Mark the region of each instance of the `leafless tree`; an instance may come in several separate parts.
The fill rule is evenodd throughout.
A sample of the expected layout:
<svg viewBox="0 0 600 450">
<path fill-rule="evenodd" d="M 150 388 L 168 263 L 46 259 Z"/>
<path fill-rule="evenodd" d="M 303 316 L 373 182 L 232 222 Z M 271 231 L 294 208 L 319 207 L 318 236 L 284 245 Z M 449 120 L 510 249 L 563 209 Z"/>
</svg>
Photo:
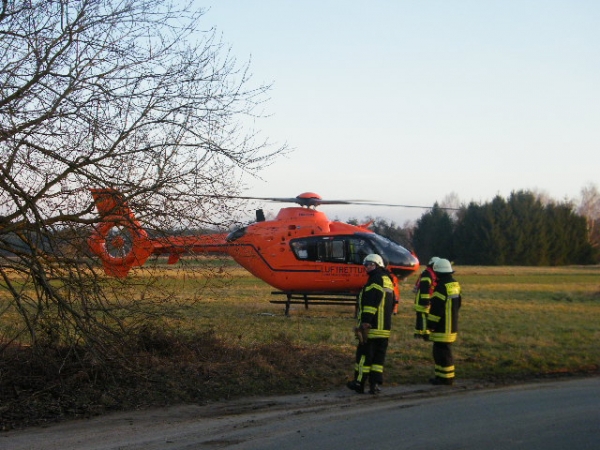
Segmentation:
<svg viewBox="0 0 600 450">
<path fill-rule="evenodd" d="M 458 216 L 459 209 L 463 206 L 457 193 L 453 191 L 451 193 L 446 195 L 443 199 L 440 205 L 442 209 L 446 208 L 446 211 L 451 218 L 455 221 L 457 220 Z"/>
<path fill-rule="evenodd" d="M 581 189 L 581 200 L 578 207 L 578 213 L 582 216 L 586 218 L 588 226 L 588 231 L 590 235 L 590 241 L 596 249 L 600 248 L 600 192 L 595 184 L 589 183 Z"/>
<path fill-rule="evenodd" d="M 253 127 L 270 86 L 253 86 L 248 63 L 239 64 L 218 37 L 215 29 L 203 23 L 206 12 L 163 0 L 0 0 L 0 346 L 27 339 L 33 344 L 61 341 L 102 345 L 102 336 L 136 322 L 120 308 L 133 295 L 158 298 L 154 289 L 134 294 L 123 280 L 105 280 L 92 261 L 84 265 L 85 237 L 97 219 L 89 188 L 113 188 L 121 191 L 143 225 L 162 230 L 176 227 L 201 229 L 226 223 L 236 205 L 222 199 L 240 193 L 244 176 L 254 176 L 286 148 L 261 139 Z"/>
</svg>

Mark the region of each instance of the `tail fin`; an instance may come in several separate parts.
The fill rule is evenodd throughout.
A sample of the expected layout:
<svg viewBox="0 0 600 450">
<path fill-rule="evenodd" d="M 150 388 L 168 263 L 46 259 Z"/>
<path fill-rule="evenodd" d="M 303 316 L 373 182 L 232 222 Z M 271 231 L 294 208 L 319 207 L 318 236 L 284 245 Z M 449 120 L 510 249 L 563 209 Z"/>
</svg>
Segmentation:
<svg viewBox="0 0 600 450">
<path fill-rule="evenodd" d="M 101 220 L 94 228 L 94 230 L 88 240 L 88 244 L 92 252 L 101 259 L 106 273 L 120 278 L 125 277 L 133 266 L 141 266 L 153 252 L 154 247 L 146 232 L 135 218 L 133 213 L 123 198 L 122 194 L 112 189 L 90 189 Z"/>
<path fill-rule="evenodd" d="M 117 216 L 133 218 L 133 214 L 132 212 L 124 200 L 122 194 L 117 190 L 106 188 L 92 188 L 90 190 L 98 212 L 101 218 L 108 216 Z"/>
</svg>

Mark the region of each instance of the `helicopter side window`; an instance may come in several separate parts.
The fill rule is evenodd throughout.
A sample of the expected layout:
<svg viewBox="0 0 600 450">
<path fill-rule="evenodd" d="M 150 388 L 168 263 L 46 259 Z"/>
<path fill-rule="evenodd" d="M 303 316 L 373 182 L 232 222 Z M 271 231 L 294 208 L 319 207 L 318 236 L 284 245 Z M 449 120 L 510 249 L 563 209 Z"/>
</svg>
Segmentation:
<svg viewBox="0 0 600 450">
<path fill-rule="evenodd" d="M 331 262 L 345 262 L 345 249 L 343 240 L 323 240 L 318 243 L 318 260 L 322 261 Z"/>
<path fill-rule="evenodd" d="M 336 262 L 346 262 L 347 251 L 346 248 L 345 241 L 340 239 L 331 239 L 309 238 L 307 239 L 299 239 L 291 242 L 291 248 L 297 258 L 301 260 Z"/>
<path fill-rule="evenodd" d="M 308 254 L 307 243 L 304 241 L 296 241 L 291 243 L 291 245 L 292 249 L 297 257 L 298 258 L 304 260 L 308 259 Z"/>
<path fill-rule="evenodd" d="M 290 242 L 292 250 L 298 260 L 330 262 L 357 264 L 361 265 L 364 259 L 368 254 L 375 253 L 379 253 L 376 249 L 374 243 L 362 237 L 354 235 L 355 236 L 340 236 L 333 238 L 321 238 L 315 237 L 296 239 Z"/>
<path fill-rule="evenodd" d="M 331 241 L 330 250 L 331 251 L 330 255 L 330 259 L 336 261 L 345 261 L 344 241 L 340 240 L 333 240 L 335 241 Z"/>
</svg>

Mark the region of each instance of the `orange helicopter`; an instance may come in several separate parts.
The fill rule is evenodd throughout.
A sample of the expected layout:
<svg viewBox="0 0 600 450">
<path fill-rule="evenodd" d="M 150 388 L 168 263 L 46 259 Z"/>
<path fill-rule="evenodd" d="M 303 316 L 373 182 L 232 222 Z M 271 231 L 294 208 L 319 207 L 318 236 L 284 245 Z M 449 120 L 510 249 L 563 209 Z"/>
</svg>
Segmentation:
<svg viewBox="0 0 600 450">
<path fill-rule="evenodd" d="M 307 192 L 292 198 L 271 198 L 239 197 L 235 198 L 298 203 L 298 207 L 283 207 L 273 220 L 265 220 L 262 210 L 257 210 L 257 221 L 228 233 L 151 238 L 136 219 L 120 193 L 112 189 L 90 189 L 101 220 L 94 229 L 88 241 L 91 251 L 101 259 L 105 272 L 110 276 L 125 277 L 133 266 L 142 266 L 151 255 L 168 255 L 168 264 L 175 264 L 183 254 L 217 252 L 228 254 L 241 266 L 257 277 L 287 296 L 287 311 L 293 298 L 325 300 L 322 296 L 332 295 L 355 296 L 365 284 L 367 276 L 362 263 L 367 254 L 376 253 L 382 256 L 389 270 L 399 279 L 404 279 L 419 269 L 419 262 L 415 255 L 400 245 L 368 229 L 369 224 L 357 226 L 329 220 L 323 212 L 316 210 L 317 206 L 327 204 L 351 204 L 357 202 L 325 200 L 315 193 Z"/>
</svg>

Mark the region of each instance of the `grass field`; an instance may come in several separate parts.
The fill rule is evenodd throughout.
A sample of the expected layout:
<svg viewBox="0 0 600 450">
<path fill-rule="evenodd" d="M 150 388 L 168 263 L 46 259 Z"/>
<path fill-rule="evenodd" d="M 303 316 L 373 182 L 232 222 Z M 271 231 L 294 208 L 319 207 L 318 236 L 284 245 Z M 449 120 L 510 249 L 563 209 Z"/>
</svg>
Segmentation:
<svg viewBox="0 0 600 450">
<path fill-rule="evenodd" d="M 597 372 L 600 362 L 600 349 L 597 343 L 600 338 L 600 268 L 596 266 L 551 268 L 511 267 L 456 267 L 456 278 L 463 288 L 463 306 L 461 310 L 459 339 L 454 347 L 458 377 L 499 380 L 562 373 Z M 198 326 L 213 327 L 225 341 L 236 341 L 241 345 L 282 340 L 301 346 L 327 348 L 332 353 L 346 355 L 347 369 L 338 368 L 334 375 L 340 377 L 331 384 L 342 383 L 349 374 L 355 343 L 351 330 L 354 325 L 354 308 L 347 306 L 312 306 L 307 309 L 302 305 L 292 305 L 290 317 L 283 316 L 283 306 L 269 304 L 271 288 L 240 270 L 234 273 L 234 281 L 220 292 L 228 301 L 215 298 L 194 308 L 195 317 L 187 325 L 191 329 Z M 431 344 L 412 338 L 414 317 L 411 290 L 415 276 L 403 282 L 399 314 L 395 316 L 386 369 L 387 383 L 418 383 L 432 375 Z"/>
<path fill-rule="evenodd" d="M 270 304 L 272 288 L 239 268 L 232 266 L 223 271 L 215 271 L 209 280 L 180 269 L 165 269 L 152 289 L 173 292 L 172 302 L 154 306 L 157 313 L 151 327 L 134 338 L 140 343 L 124 363 L 116 359 L 101 368 L 81 365 L 82 358 L 71 368 L 62 360 L 54 365 L 61 368 L 52 377 L 47 367 L 54 367 L 51 361 L 42 362 L 19 355 L 0 361 L 0 381 L 3 393 L 0 421 L 5 428 L 59 418 L 85 416 L 111 410 L 259 395 L 299 393 L 341 388 L 351 376 L 356 342 L 352 330 L 355 321 L 353 306 L 314 306 L 292 305 L 289 317 L 284 315 L 284 305 Z M 600 266 L 542 268 L 522 267 L 457 267 L 455 275 L 463 290 L 459 338 L 453 347 L 458 380 L 504 383 L 571 374 L 598 375 L 600 371 Z M 403 283 L 399 314 L 395 316 L 384 375 L 386 385 L 425 383 L 432 374 L 431 343 L 413 339 L 414 319 L 412 285 L 416 279 L 414 275 Z M 132 280 L 143 282 L 146 276 L 143 269 L 132 273 Z"/>
<path fill-rule="evenodd" d="M 459 339 L 454 346 L 458 378 L 506 380 L 561 373 L 583 373 L 599 371 L 600 353 L 597 343 L 600 338 L 600 268 L 596 266 L 542 268 L 524 267 L 456 267 L 456 277 L 463 289 L 463 306 L 461 310 Z M 320 370 L 329 377 L 322 387 L 341 385 L 350 374 L 355 341 L 351 331 L 354 324 L 354 309 L 350 306 L 313 306 L 293 305 L 289 317 L 284 316 L 284 306 L 270 304 L 272 288 L 248 274 L 242 269 L 230 269 L 229 283 L 215 291 L 207 298 L 179 312 L 178 328 L 192 333 L 196 330 L 213 330 L 217 338 L 226 342 L 234 342 L 242 348 L 282 342 L 305 349 L 321 349 L 331 354 L 330 363 L 323 367 L 315 366 L 306 369 L 316 373 Z M 429 378 L 432 370 L 431 344 L 412 338 L 414 316 L 411 291 L 414 275 L 403 283 L 399 314 L 395 317 L 385 374 L 387 383 L 418 383 Z"/>
</svg>

